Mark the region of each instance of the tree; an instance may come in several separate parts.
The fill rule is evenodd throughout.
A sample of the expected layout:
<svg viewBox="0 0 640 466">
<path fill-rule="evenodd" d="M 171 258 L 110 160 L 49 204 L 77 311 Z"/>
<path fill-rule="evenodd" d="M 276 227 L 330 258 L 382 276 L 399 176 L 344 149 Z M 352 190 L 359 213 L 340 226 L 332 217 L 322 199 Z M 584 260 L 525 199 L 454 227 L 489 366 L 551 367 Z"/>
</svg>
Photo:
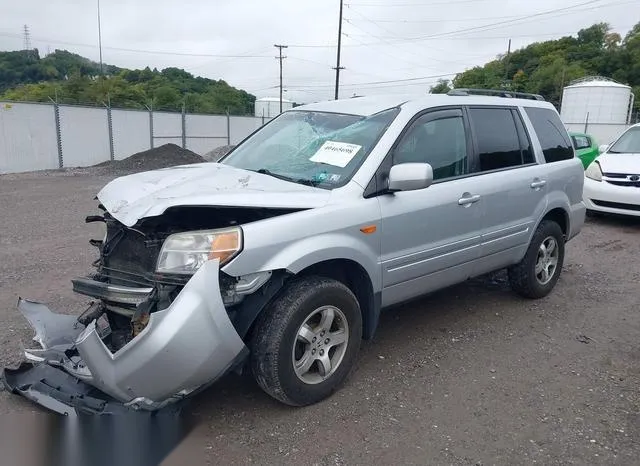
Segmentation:
<svg viewBox="0 0 640 466">
<path fill-rule="evenodd" d="M 52 97 L 63 103 L 101 105 L 109 100 L 114 107 L 139 108 L 149 104 L 164 110 L 179 111 L 184 103 L 189 111 L 208 113 L 223 113 L 228 110 L 231 114 L 245 114 L 253 112 L 254 96 L 231 86 L 224 81 L 196 77 L 184 70 L 172 67 L 160 71 L 147 67 L 141 70 L 122 69 L 111 65 L 104 65 L 105 76 L 100 75 L 100 66 L 91 60 L 63 50 L 58 50 L 41 59 L 37 51 L 0 52 L 0 98 L 27 101 L 47 101 Z"/>
<path fill-rule="evenodd" d="M 429 92 L 432 94 L 445 94 L 449 92 L 451 90 L 450 81 L 445 79 L 439 79 L 436 85 L 435 85 L 431 87 Z"/>
<path fill-rule="evenodd" d="M 516 90 L 542 94 L 548 101 L 559 103 L 562 87 L 575 79 L 589 75 L 602 75 L 633 86 L 637 103 L 640 97 L 637 93 L 640 85 L 640 23 L 634 26 L 622 40 L 618 33 L 610 31 L 608 23 L 598 23 L 579 31 L 575 37 L 568 36 L 553 40 L 534 43 L 511 53 L 508 63 L 503 55 L 483 66 L 475 67 L 457 75 L 453 80 L 454 87 L 497 88 L 505 87 Z M 508 80 L 502 81 L 506 75 Z"/>
</svg>

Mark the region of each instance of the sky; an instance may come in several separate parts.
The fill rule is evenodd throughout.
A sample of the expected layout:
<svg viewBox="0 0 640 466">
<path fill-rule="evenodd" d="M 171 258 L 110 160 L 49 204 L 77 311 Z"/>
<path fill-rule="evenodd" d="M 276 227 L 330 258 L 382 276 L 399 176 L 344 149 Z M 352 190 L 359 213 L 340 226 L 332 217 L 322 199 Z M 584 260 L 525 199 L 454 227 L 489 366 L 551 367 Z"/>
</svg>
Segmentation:
<svg viewBox="0 0 640 466">
<path fill-rule="evenodd" d="M 340 0 L 101 0 L 100 9 L 103 62 L 126 68 L 152 68 L 178 67 L 200 76 L 224 80 L 259 97 L 277 96 L 279 79 L 278 51 L 273 44 L 288 45 L 283 63 L 284 98 L 303 103 L 333 98 L 334 90 Z M 426 91 L 441 78 L 452 78 L 455 74 L 484 63 L 507 51 L 509 38 L 514 50 L 533 42 L 574 35 L 581 29 L 603 20 L 623 36 L 640 18 L 640 0 L 397 0 L 344 0 L 342 31 L 340 97 Z M 32 47 L 39 49 L 41 56 L 56 49 L 64 49 L 99 61 L 98 0 L 0 0 L 0 50 L 19 50 L 23 48 L 23 27 L 28 26 Z"/>
</svg>

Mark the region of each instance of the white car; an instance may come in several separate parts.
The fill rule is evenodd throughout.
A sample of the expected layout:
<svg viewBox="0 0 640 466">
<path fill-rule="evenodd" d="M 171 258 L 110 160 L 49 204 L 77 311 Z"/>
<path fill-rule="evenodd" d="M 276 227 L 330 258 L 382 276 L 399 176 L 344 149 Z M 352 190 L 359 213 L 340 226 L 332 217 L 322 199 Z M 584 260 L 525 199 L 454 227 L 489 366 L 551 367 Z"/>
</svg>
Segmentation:
<svg viewBox="0 0 640 466">
<path fill-rule="evenodd" d="M 627 129 L 611 146 L 601 146 L 600 150 L 601 154 L 586 168 L 583 199 L 588 211 L 635 216 L 640 216 L 640 123 Z"/>
</svg>

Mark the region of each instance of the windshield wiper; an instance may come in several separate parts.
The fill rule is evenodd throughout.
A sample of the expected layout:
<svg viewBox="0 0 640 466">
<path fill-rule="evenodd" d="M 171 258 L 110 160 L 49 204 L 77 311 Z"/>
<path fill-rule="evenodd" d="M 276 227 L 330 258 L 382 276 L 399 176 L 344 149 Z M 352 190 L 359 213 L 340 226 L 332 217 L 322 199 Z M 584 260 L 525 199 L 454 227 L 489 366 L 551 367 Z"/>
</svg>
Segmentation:
<svg viewBox="0 0 640 466">
<path fill-rule="evenodd" d="M 291 181 L 294 182 L 295 180 L 294 179 L 281 174 L 275 173 L 267 169 L 262 168 L 258 170 L 250 170 L 260 174 L 264 174 L 279 179 L 287 181 Z"/>
<path fill-rule="evenodd" d="M 297 179 L 273 172 L 267 169 L 262 168 L 258 170 L 250 170 L 260 174 L 264 174 L 275 178 L 300 184 L 315 187 L 319 185 L 320 181 L 309 179 Z"/>
<path fill-rule="evenodd" d="M 295 181 L 297 183 L 314 187 L 318 186 L 321 182 L 317 180 L 307 179 L 299 179 Z"/>
</svg>

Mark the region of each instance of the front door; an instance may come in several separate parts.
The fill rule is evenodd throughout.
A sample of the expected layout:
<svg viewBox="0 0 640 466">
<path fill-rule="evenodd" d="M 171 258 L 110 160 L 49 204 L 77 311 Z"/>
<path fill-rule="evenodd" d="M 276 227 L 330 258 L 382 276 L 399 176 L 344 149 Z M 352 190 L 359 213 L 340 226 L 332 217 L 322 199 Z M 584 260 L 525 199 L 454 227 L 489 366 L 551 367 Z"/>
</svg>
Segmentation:
<svg viewBox="0 0 640 466">
<path fill-rule="evenodd" d="M 473 262 L 479 255 L 483 209 L 483 204 L 474 189 L 473 177 L 469 177 L 472 148 L 467 122 L 461 108 L 430 111 L 420 116 L 409 125 L 392 150 L 392 164 L 423 162 L 432 164 L 434 174 L 434 183 L 426 189 L 388 194 L 379 196 L 382 218 L 382 240 L 383 306 L 391 305 L 466 279 L 472 275 Z"/>
</svg>

